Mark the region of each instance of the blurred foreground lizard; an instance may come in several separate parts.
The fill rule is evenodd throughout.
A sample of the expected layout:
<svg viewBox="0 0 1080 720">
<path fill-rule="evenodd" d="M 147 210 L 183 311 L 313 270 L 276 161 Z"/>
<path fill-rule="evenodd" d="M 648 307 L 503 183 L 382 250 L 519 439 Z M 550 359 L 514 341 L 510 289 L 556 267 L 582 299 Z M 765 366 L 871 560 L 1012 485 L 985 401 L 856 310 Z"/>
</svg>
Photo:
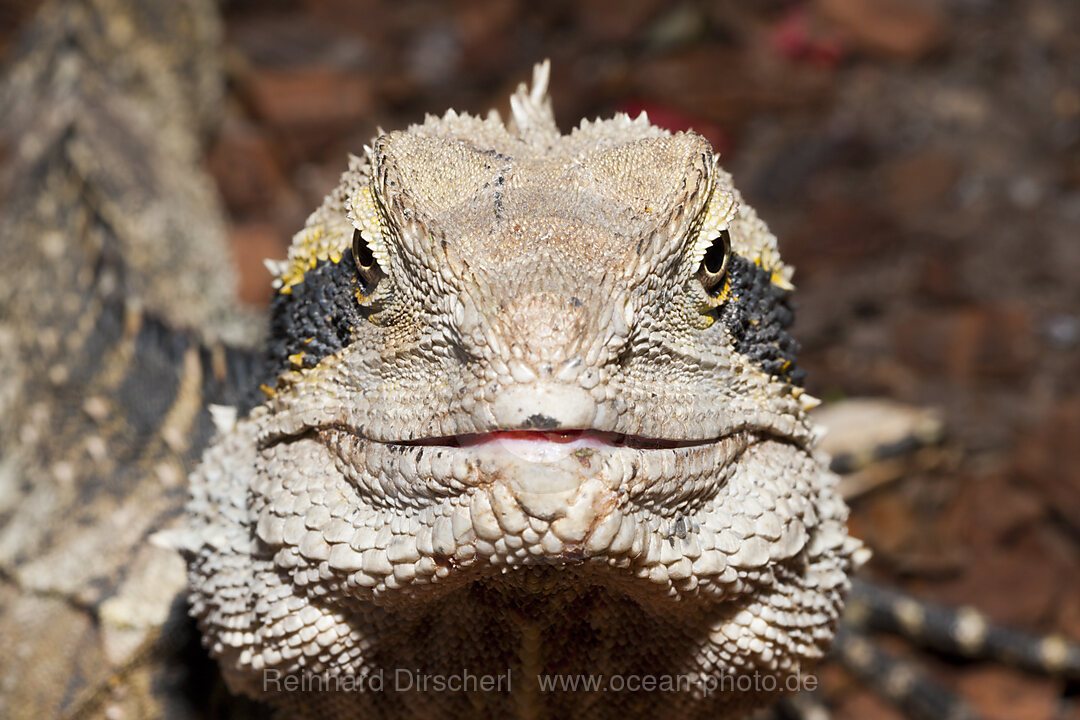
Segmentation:
<svg viewBox="0 0 1080 720">
<path fill-rule="evenodd" d="M 546 93 L 547 65 L 511 98 L 512 119 L 449 114 L 378 138 L 350 167 L 278 264 L 268 338 L 256 348 L 232 306 L 220 211 L 200 164 L 200 139 L 220 98 L 217 19 L 210 3 L 90 0 L 46 5 L 0 90 L 5 176 L 0 239 L 8 265 L 0 296 L 0 363 L 2 676 L 0 710 L 5 717 L 188 717 L 250 710 L 238 700 L 206 701 L 215 677 L 191 650 L 187 603 L 230 691 L 279 708 L 284 717 L 740 717 L 802 686 L 834 640 L 851 573 L 867 553 L 845 530 L 846 509 L 817 438 L 789 334 L 791 275 L 766 227 L 742 201 L 705 140 L 620 115 L 559 134 Z M 970 717 L 969 711 L 912 671 L 879 655 L 851 630 L 838 635 L 841 656 L 923 716 Z M 994 639 L 985 625 L 948 611 L 911 611 L 906 598 L 866 591 L 867 612 L 972 652 Z M 1078 666 L 1074 648 L 1042 644 L 1031 659 Z"/>
</svg>

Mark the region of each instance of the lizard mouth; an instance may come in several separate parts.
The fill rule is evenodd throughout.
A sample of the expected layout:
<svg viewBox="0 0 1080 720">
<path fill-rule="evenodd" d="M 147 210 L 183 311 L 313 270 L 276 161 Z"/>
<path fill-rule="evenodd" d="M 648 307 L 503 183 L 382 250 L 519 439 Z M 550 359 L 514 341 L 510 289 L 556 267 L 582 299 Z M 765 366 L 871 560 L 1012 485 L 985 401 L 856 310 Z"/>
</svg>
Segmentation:
<svg viewBox="0 0 1080 720">
<path fill-rule="evenodd" d="M 587 429 L 569 429 L 554 431 L 522 430 L 502 430 L 483 433 L 473 433 L 420 439 L 393 443 L 406 446 L 467 448 L 497 445 L 509 449 L 550 445 L 566 450 L 619 448 L 646 449 L 670 449 L 701 446 L 711 444 L 716 440 L 674 440 Z"/>
<path fill-rule="evenodd" d="M 399 440 L 377 440 L 337 425 L 318 429 L 315 436 L 327 448 L 337 468 L 353 487 L 361 488 L 368 502 L 381 503 L 386 498 L 408 496 L 421 505 L 435 498 L 467 497 L 480 490 L 486 492 L 495 486 L 506 486 L 519 501 L 528 496 L 562 497 L 568 507 L 587 483 L 597 482 L 608 492 L 621 487 L 619 503 L 647 502 L 655 487 L 677 477 L 682 481 L 671 492 L 673 501 L 699 504 L 712 487 L 724 483 L 724 477 L 747 449 L 763 440 L 759 435 L 742 429 L 714 439 L 675 440 L 588 429 L 548 431 L 516 429 Z M 550 507 L 530 514 L 552 518 L 559 514 Z M 413 482 L 402 487 L 398 477 L 414 477 Z"/>
</svg>

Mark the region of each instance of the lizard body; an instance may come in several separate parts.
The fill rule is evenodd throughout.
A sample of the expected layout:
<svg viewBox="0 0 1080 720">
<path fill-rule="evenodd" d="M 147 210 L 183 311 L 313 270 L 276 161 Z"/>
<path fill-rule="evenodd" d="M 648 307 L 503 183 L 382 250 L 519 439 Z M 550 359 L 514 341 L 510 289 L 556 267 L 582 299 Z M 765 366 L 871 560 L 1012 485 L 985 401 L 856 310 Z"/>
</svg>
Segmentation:
<svg viewBox="0 0 1080 720">
<path fill-rule="evenodd" d="M 236 336 L 229 266 L 221 260 L 225 252 L 222 215 L 212 184 L 201 168 L 202 138 L 223 95 L 217 58 L 221 26 L 210 2 L 146 3 L 106 0 L 82 3 L 46 3 L 22 45 L 21 55 L 0 88 L 0 124 L 7 153 L 3 182 L 0 242 L 7 263 L 0 289 L 0 503 L 0 603 L 5 621 L 0 627 L 0 641 L 6 649 L 0 686 L 0 715 L 8 717 L 99 715 L 108 710 L 146 717 L 186 707 L 179 669 L 187 660 L 175 653 L 185 626 L 184 565 L 175 552 L 148 542 L 149 536 L 177 522 L 185 497 L 185 477 L 214 431 L 206 401 L 235 403 L 255 356 L 222 346 L 221 339 Z"/>
</svg>

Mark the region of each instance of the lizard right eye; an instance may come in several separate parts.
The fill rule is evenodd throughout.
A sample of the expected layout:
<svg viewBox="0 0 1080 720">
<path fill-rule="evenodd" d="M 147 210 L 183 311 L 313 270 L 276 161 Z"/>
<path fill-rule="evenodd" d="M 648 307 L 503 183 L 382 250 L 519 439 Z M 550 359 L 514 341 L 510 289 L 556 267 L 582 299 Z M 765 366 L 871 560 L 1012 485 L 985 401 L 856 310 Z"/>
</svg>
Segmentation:
<svg viewBox="0 0 1080 720">
<path fill-rule="evenodd" d="M 374 290 L 375 286 L 382 277 L 383 273 L 366 240 L 359 229 L 355 229 L 353 234 L 352 251 L 354 260 L 361 278 L 364 284 L 363 293 L 368 296 Z"/>
</svg>

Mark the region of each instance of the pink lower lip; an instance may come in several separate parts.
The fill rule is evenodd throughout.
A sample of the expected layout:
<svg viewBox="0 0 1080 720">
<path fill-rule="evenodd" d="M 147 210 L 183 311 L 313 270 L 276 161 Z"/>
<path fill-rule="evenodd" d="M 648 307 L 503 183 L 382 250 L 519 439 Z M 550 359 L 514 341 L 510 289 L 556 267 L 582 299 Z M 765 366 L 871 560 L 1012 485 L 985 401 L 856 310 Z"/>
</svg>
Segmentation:
<svg viewBox="0 0 1080 720">
<path fill-rule="evenodd" d="M 550 431 L 511 430 L 459 436 L 459 442 L 462 447 L 469 447 L 498 442 L 525 442 L 567 444 L 575 443 L 602 446 L 614 446 L 615 434 L 581 430 Z"/>
</svg>

